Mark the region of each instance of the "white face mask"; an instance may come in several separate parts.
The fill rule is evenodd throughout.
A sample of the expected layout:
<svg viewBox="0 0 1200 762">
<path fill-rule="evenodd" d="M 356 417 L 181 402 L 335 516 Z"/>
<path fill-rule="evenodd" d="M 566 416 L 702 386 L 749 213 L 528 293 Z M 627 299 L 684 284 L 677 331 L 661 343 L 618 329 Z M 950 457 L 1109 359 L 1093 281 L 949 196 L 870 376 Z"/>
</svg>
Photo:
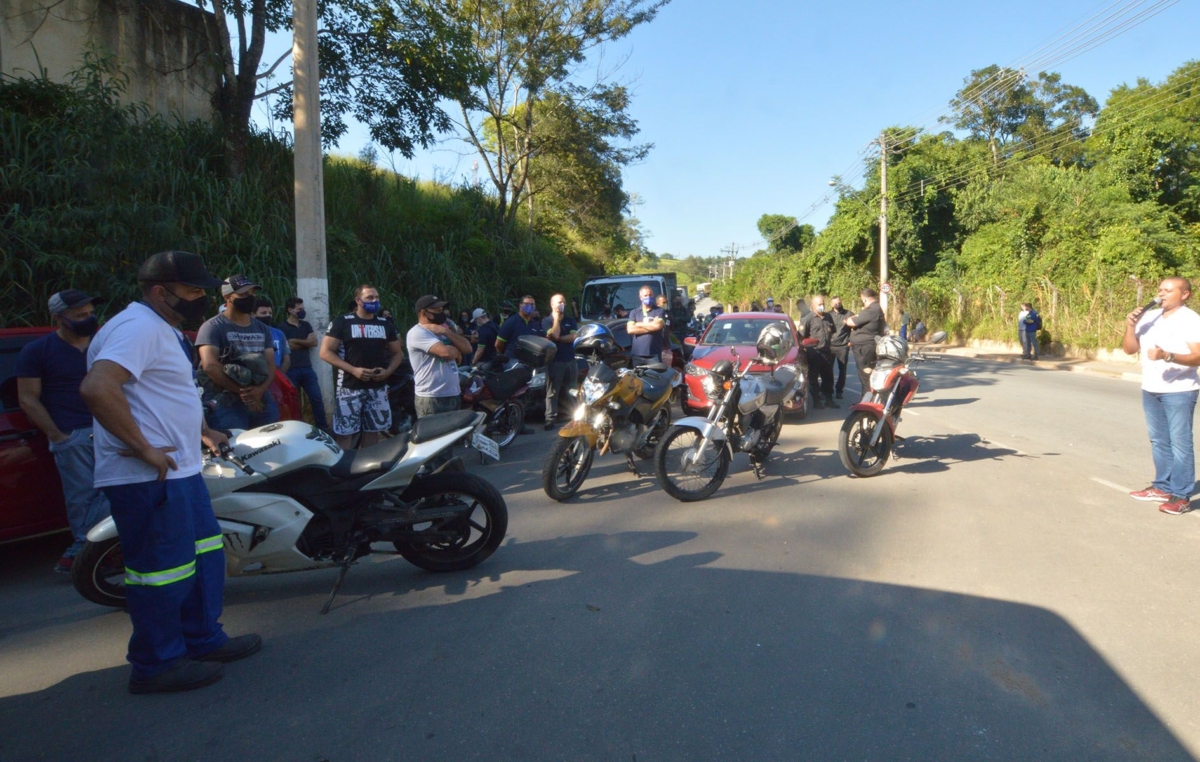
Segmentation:
<svg viewBox="0 0 1200 762">
<path fill-rule="evenodd" d="M 821 304 L 823 305 L 819 305 L 815 308 L 818 313 L 823 313 L 827 310 L 826 309 L 825 305 Z"/>
</svg>

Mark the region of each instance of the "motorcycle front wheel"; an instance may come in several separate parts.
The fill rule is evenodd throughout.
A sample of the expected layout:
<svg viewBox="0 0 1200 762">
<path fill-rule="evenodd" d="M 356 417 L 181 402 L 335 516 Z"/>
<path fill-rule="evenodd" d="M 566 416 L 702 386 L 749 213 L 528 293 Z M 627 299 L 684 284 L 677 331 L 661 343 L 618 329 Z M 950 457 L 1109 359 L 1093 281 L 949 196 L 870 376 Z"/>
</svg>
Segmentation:
<svg viewBox="0 0 1200 762">
<path fill-rule="evenodd" d="M 507 400 L 489 415 L 485 428 L 485 434 L 497 442 L 500 448 L 506 448 L 516 439 L 524 425 L 525 412 L 524 407 L 519 401 Z"/>
<path fill-rule="evenodd" d="M 710 442 L 703 454 L 701 463 L 695 460 L 705 437 L 696 429 L 684 426 L 672 428 L 658 445 L 654 458 L 656 476 L 663 490 L 675 499 L 685 502 L 699 501 L 710 497 L 721 485 L 726 477 L 730 461 L 730 454 L 724 442 Z"/>
<path fill-rule="evenodd" d="M 96 543 L 88 541 L 74 559 L 71 570 L 72 582 L 77 591 L 86 599 L 97 604 L 115 607 L 125 607 L 126 603 L 124 582 L 125 568 L 119 538 L 113 538 Z"/>
<path fill-rule="evenodd" d="M 889 458 L 893 443 L 890 429 L 871 413 L 860 410 L 852 413 L 846 420 L 840 430 L 838 451 L 840 459 L 845 468 L 855 475 L 861 477 L 867 477 L 875 475 L 881 471 Z M 870 446 L 870 442 L 877 425 L 884 425 L 875 447 Z"/>
<path fill-rule="evenodd" d="M 432 508 L 463 507 L 462 514 L 458 517 L 414 524 L 412 530 L 418 535 L 393 542 L 400 555 L 419 568 L 435 572 L 457 571 L 472 568 L 486 559 L 499 547 L 506 533 L 508 517 L 506 503 L 494 486 L 476 474 L 460 473 L 437 473 L 422 478 L 408 489 L 403 496 L 417 510 Z M 430 534 L 426 541 L 420 537 L 422 532 Z"/>
<path fill-rule="evenodd" d="M 557 501 L 562 502 L 573 496 L 582 485 L 590 471 L 595 453 L 595 448 L 590 446 L 586 437 L 578 436 L 569 438 L 559 437 L 551 449 L 542 472 L 542 486 L 547 495 Z"/>
</svg>

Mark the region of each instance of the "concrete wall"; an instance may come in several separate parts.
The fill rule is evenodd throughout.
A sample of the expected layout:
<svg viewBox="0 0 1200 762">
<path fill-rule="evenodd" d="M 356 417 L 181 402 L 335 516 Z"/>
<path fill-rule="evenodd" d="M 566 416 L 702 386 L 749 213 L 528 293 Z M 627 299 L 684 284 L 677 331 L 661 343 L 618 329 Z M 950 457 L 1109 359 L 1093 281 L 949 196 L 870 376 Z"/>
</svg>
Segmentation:
<svg viewBox="0 0 1200 762">
<path fill-rule="evenodd" d="M 15 77 L 47 76 L 51 81 L 66 82 L 79 67 L 90 45 L 113 54 L 129 78 L 126 101 L 147 103 L 151 111 L 188 120 L 212 118 L 212 100 L 220 81 L 215 57 L 211 55 L 206 25 L 213 23 L 210 13 L 178 0 L 0 0 L 0 74 Z"/>
</svg>

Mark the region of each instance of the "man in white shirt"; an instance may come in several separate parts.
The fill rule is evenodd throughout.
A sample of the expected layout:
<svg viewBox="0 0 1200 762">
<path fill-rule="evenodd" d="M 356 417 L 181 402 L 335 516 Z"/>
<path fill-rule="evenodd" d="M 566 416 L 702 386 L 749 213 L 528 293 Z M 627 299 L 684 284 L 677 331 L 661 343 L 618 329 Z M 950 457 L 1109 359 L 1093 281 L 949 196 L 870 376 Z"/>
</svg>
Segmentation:
<svg viewBox="0 0 1200 762">
<path fill-rule="evenodd" d="M 128 688 L 133 694 L 190 690 L 214 683 L 222 677 L 222 663 L 247 657 L 261 648 L 261 639 L 255 633 L 230 639 L 220 625 L 225 568 L 222 534 L 201 475 L 201 442 L 215 450 L 227 437 L 206 427 L 198 389 L 193 378 L 193 348 L 178 328 L 184 321 L 201 319 L 208 310 L 205 290 L 219 286 L 197 254 L 169 250 L 150 257 L 137 271 L 143 297 L 110 320 L 93 339 L 88 351 L 88 373 L 79 390 L 94 417 L 95 485 L 108 498 L 119 535 L 125 567 L 126 600 L 133 627 L 127 657 L 133 668 Z"/>
<path fill-rule="evenodd" d="M 415 397 L 414 401 L 417 419 L 439 413 L 459 410 L 461 393 L 457 366 L 458 362 L 471 351 L 470 342 L 447 327 L 446 302 L 432 295 L 425 295 L 415 303 L 419 322 L 408 331 L 406 338 L 407 347 L 414 374 Z"/>
<path fill-rule="evenodd" d="M 1151 445 L 1156 477 L 1150 487 L 1129 494 L 1133 499 L 1160 503 L 1159 511 L 1176 516 L 1191 510 L 1190 496 L 1194 487 L 1195 471 L 1193 440 L 1193 416 L 1200 387 L 1200 316 L 1185 305 L 1191 294 L 1191 284 L 1186 278 L 1172 277 L 1162 280 L 1158 290 L 1161 307 L 1144 311 L 1139 307 L 1127 315 L 1122 347 L 1126 354 L 1141 354 L 1143 406 Z"/>
</svg>

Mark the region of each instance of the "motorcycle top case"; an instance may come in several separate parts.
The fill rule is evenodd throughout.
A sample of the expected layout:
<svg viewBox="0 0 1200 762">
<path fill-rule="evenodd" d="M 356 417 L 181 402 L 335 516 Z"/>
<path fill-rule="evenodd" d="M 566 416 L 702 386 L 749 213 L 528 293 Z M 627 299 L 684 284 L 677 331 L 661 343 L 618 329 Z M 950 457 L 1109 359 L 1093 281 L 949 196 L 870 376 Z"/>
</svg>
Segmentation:
<svg viewBox="0 0 1200 762">
<path fill-rule="evenodd" d="M 557 348 L 555 342 L 544 337 L 533 335 L 524 335 L 515 339 L 507 345 L 505 353 L 516 360 L 536 368 L 545 367 L 553 361 Z"/>
</svg>

